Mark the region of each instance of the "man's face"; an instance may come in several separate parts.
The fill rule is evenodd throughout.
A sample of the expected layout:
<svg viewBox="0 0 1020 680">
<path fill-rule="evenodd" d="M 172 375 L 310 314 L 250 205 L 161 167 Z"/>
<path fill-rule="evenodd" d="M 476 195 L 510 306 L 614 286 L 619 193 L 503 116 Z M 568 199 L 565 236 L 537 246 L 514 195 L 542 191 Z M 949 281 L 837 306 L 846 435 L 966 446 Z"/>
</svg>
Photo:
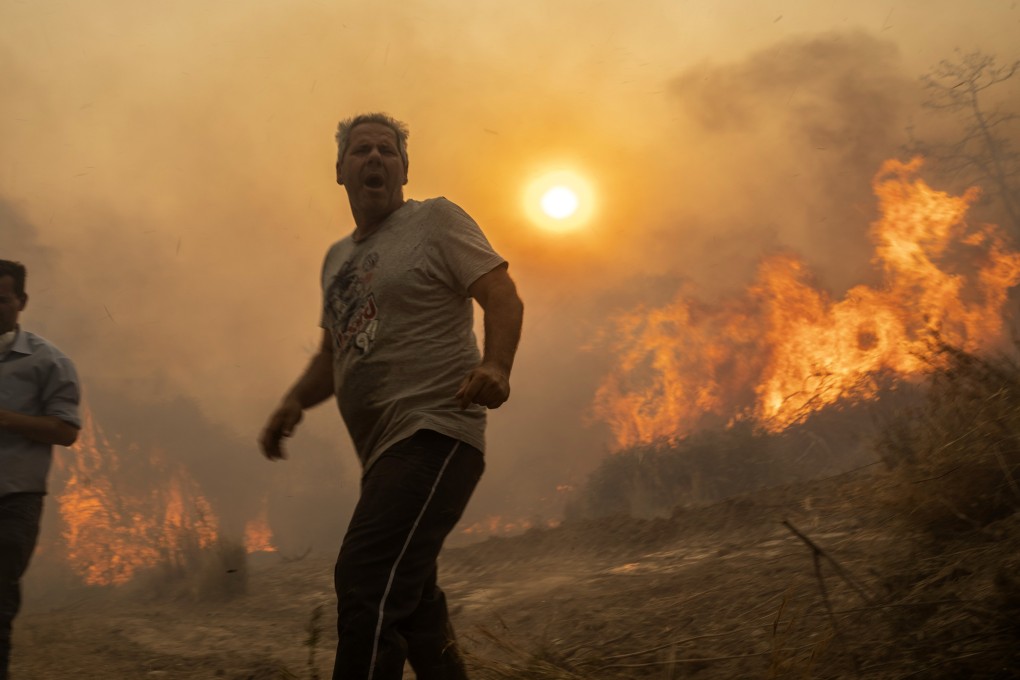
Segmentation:
<svg viewBox="0 0 1020 680">
<path fill-rule="evenodd" d="M 19 314 L 25 307 L 24 301 L 15 294 L 14 279 L 10 276 L 0 276 L 0 334 L 9 332 L 15 328 L 17 324 Z"/>
<path fill-rule="evenodd" d="M 402 186 L 407 183 L 407 173 L 400 155 L 396 134 L 390 127 L 377 123 L 362 123 L 351 130 L 346 150 L 337 167 L 337 181 L 345 187 L 353 208 L 373 216 L 385 216 L 403 204 Z"/>
</svg>

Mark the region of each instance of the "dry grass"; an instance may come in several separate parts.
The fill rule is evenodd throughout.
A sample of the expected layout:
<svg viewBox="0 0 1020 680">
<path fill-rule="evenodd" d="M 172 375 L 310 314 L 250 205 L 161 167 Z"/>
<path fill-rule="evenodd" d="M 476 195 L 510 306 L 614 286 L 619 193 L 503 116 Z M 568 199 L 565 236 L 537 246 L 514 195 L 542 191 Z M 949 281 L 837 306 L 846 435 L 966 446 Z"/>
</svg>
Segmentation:
<svg viewBox="0 0 1020 680">
<path fill-rule="evenodd" d="M 748 496 L 749 501 L 676 511 L 669 520 L 648 520 L 617 532 L 642 550 L 654 549 L 645 532 L 651 527 L 667 541 L 712 530 L 712 540 L 758 541 L 748 526 L 775 527 L 778 513 L 787 518 L 788 564 L 748 557 L 733 573 L 720 574 L 719 562 L 672 584 L 665 575 L 634 584 L 629 608 L 599 606 L 597 591 L 587 601 L 584 594 L 539 636 L 517 624 L 480 629 L 473 641 L 473 677 L 489 680 L 597 680 L 754 677 L 765 678 L 846 678 L 893 679 L 1020 678 L 1020 397 L 1020 366 L 1008 357 L 979 357 L 941 344 L 932 350 L 929 380 L 916 396 L 900 399 L 901 409 L 886 414 L 874 450 L 886 465 L 819 486 L 808 484 Z M 693 454 L 686 463 L 676 463 L 667 447 L 654 448 L 607 462 L 593 478 L 586 503 L 634 511 L 629 495 L 642 486 L 660 503 L 671 495 L 690 507 L 694 470 L 705 463 L 724 471 L 772 445 L 747 431 L 714 436 L 722 461 L 711 459 L 711 438 L 687 443 L 675 452 Z M 541 539 L 544 545 L 569 543 L 570 522 L 557 537 Z M 723 512 L 734 512 L 735 521 L 719 522 Z M 815 526 L 819 516 L 841 519 Z"/>
<path fill-rule="evenodd" d="M 676 442 L 665 441 L 639 446 L 608 456 L 590 476 L 586 484 L 569 503 L 565 513 L 567 519 L 604 518 L 620 515 L 636 517 L 670 516 L 679 507 L 702 506 L 762 488 L 797 480 L 816 478 L 847 470 L 861 464 L 864 428 L 859 425 L 871 418 L 866 408 L 856 407 L 833 413 L 821 413 L 783 433 L 767 433 L 748 421 L 739 421 L 727 428 L 701 431 Z"/>
<path fill-rule="evenodd" d="M 886 596 L 896 615 L 885 617 L 898 642 L 880 647 L 889 664 L 915 664 L 918 677 L 943 678 L 972 677 L 1020 678 L 1020 584 L 1017 579 L 1020 554 L 1020 488 L 1017 483 L 1020 466 L 1020 365 L 1010 356 L 982 357 L 939 343 L 929 356 L 933 367 L 922 404 L 891 420 L 876 445 L 889 469 L 889 482 L 880 498 L 892 512 L 911 548 L 905 558 L 884 564 Z"/>
<path fill-rule="evenodd" d="M 990 523 L 1014 514 L 1020 507 L 1020 368 L 1011 357 L 984 358 L 944 345 L 939 345 L 933 351 L 932 362 L 942 367 L 933 371 L 923 405 L 891 418 L 876 447 L 900 483 L 887 500 L 918 527 L 936 540 L 964 532 L 984 532 Z"/>
<path fill-rule="evenodd" d="M 240 673 L 234 675 L 231 680 L 299 680 L 299 676 L 291 672 L 286 666 L 279 662 L 274 660 L 268 660 L 256 663 L 253 667 Z"/>
</svg>

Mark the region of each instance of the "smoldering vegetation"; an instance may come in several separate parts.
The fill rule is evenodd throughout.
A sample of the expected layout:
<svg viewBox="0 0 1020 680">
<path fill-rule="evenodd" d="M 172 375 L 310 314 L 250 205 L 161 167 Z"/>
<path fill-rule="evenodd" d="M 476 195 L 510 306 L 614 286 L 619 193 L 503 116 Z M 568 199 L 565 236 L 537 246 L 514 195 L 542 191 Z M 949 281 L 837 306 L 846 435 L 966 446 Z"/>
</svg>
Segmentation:
<svg viewBox="0 0 1020 680">
<path fill-rule="evenodd" d="M 308 435 L 287 449 L 294 458 L 287 468 L 261 466 L 253 444 L 208 420 L 189 399 L 164 393 L 156 380 L 132 384 L 133 400 L 94 384 L 87 393 L 86 428 L 75 449 L 58 452 L 50 480 L 51 489 L 37 553 L 25 580 L 27 610 L 43 611 L 81 600 L 105 599 L 131 608 L 136 603 L 175 603 L 181 605 L 228 601 L 247 595 L 250 569 L 267 563 L 300 559 L 310 554 L 332 555 L 354 501 L 346 470 L 333 451 L 336 443 Z M 248 523 L 261 516 L 264 546 L 247 545 Z M 107 414 L 101 424 L 93 414 Z M 267 478 L 268 473 L 285 473 L 276 478 Z"/>
<path fill-rule="evenodd" d="M 140 580 L 141 592 L 158 593 L 160 597 L 208 602 L 232 598 L 246 594 L 248 582 L 248 556 L 242 544 L 220 538 L 211 546 L 202 548 L 193 539 L 187 542 L 186 548 L 166 557 L 149 574 L 144 574 Z"/>
<path fill-rule="evenodd" d="M 831 423 L 843 420 L 875 463 L 815 481 L 801 481 L 739 494 L 742 488 L 771 482 L 758 471 L 771 465 L 788 472 L 793 460 L 776 452 L 806 438 L 805 431 L 767 436 L 742 425 L 663 446 L 631 451 L 619 460 L 608 460 L 592 475 L 576 506 L 578 514 L 555 530 L 537 530 L 497 549 L 595 556 L 608 549 L 630 556 L 635 566 L 660 559 L 678 546 L 708 546 L 682 577 L 666 571 L 644 578 L 638 569 L 618 598 L 560 603 L 560 617 L 536 634 L 509 613 L 502 626 L 478 631 L 474 661 L 478 677 L 491 679 L 696 678 L 904 678 L 1019 677 L 1020 537 L 1020 353 L 981 357 L 933 340 L 925 382 L 887 397 L 886 407 L 872 412 L 870 428 L 860 428 L 859 413 L 834 411 Z M 708 463 L 713 451 L 729 465 L 717 475 L 719 499 L 691 482 L 690 471 Z M 667 517 L 637 519 L 632 515 L 653 507 L 661 512 L 668 497 L 681 500 Z M 571 624 L 569 616 L 588 617 Z"/>
<path fill-rule="evenodd" d="M 730 497 L 785 483 L 817 479 L 869 465 L 875 461 L 868 440 L 877 410 L 900 398 L 892 390 L 870 403 L 814 413 L 807 421 L 776 434 L 765 432 L 746 419 L 727 427 L 698 431 L 678 442 L 665 441 L 632 447 L 605 458 L 566 505 L 566 520 L 596 519 L 620 515 L 648 518 L 669 516 L 679 507 L 705 506 Z"/>
</svg>

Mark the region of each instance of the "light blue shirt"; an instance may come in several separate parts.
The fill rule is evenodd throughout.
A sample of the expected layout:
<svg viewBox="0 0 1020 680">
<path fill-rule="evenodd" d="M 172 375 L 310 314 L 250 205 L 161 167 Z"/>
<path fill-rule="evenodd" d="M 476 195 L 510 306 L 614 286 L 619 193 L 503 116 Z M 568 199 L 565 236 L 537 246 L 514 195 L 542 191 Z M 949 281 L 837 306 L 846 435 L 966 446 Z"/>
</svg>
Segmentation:
<svg viewBox="0 0 1020 680">
<path fill-rule="evenodd" d="M 7 352 L 0 356 L 0 408 L 31 416 L 53 416 L 80 429 L 81 425 L 79 410 L 80 390 L 77 372 L 71 360 L 52 344 L 38 335 L 19 329 L 13 344 Z M 26 492 L 46 493 L 46 482 L 52 459 L 52 446 L 0 429 L 0 497 L 13 493 Z"/>
</svg>

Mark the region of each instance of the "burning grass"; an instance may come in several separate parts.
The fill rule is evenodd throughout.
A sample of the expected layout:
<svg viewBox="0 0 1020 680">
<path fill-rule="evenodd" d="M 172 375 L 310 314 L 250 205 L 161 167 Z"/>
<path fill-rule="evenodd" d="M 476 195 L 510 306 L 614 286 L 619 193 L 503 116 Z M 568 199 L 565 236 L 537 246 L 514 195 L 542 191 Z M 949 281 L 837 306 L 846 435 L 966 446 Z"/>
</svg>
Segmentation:
<svg viewBox="0 0 1020 680">
<path fill-rule="evenodd" d="M 889 427 L 877 441 L 874 465 L 824 478 L 776 485 L 715 502 L 695 503 L 688 497 L 667 516 L 572 518 L 555 528 L 542 528 L 445 551 L 440 570 L 475 680 L 636 680 L 764 678 L 1019 678 L 1020 516 L 1008 493 L 1015 470 L 1012 420 L 1020 372 L 1009 360 L 984 358 L 946 348 L 928 359 L 932 370 L 924 386 L 898 394 L 904 410 L 892 414 L 893 398 L 882 401 Z M 55 652 L 31 666 L 21 660 L 24 677 L 71 677 L 30 672 L 56 664 L 145 668 L 138 673 L 77 674 L 73 677 L 141 677 L 154 668 L 167 669 L 169 678 L 245 680 L 294 677 L 310 680 L 333 639 L 329 624 L 308 619 L 309 609 L 330 598 L 329 557 L 315 563 L 277 561 L 272 569 L 253 568 L 246 596 L 197 605 L 167 590 L 161 602 L 105 603 L 95 612 L 62 611 L 23 619 L 23 641 Z M 736 468 L 755 451 L 766 452 L 783 441 L 797 443 L 795 460 L 842 459 L 834 444 L 867 420 L 858 410 L 827 411 L 829 420 L 810 421 L 814 437 L 765 439 L 749 430 L 706 434 L 699 456 L 708 457 L 713 440 L 730 447 L 724 455 Z M 994 509 L 984 514 L 955 502 L 937 502 L 957 488 L 986 499 Z M 175 567 L 180 578 L 196 570 L 182 563 Z M 998 474 L 970 476 L 973 467 Z M 916 509 L 925 499 L 933 502 L 923 513 Z"/>
<path fill-rule="evenodd" d="M 873 246 L 874 285 L 856 284 L 840 296 L 821 287 L 807 262 L 792 252 L 767 253 L 760 262 L 753 282 L 743 292 L 709 302 L 688 285 L 680 288 L 670 302 L 659 307 L 640 306 L 617 315 L 602 339 L 617 361 L 596 392 L 593 411 L 612 429 L 619 450 L 664 440 L 674 444 L 704 427 L 747 419 L 770 432 L 782 432 L 833 405 L 873 400 L 880 392 L 882 375 L 908 380 L 923 374 L 926 338 L 937 330 L 950 342 L 969 351 L 986 351 L 1002 340 L 1008 292 L 1020 282 L 1020 255 L 997 226 L 971 223 L 966 212 L 981 194 L 976 186 L 958 197 L 932 188 L 920 178 L 921 158 L 909 162 L 887 161 L 873 179 L 880 215 L 867 230 Z"/>
<path fill-rule="evenodd" d="M 219 517 L 199 484 L 177 457 L 161 449 L 123 442 L 118 435 L 108 437 L 89 409 L 85 407 L 83 432 L 69 454 L 58 456 L 54 481 L 60 521 L 60 542 L 51 542 L 48 553 L 61 561 L 80 583 L 90 587 L 140 585 L 143 593 L 191 601 L 221 600 L 243 594 L 247 586 L 247 554 L 275 552 L 267 502 L 264 498 L 259 513 L 245 523 L 243 544 L 221 532 Z"/>
<path fill-rule="evenodd" d="M 900 407 L 885 414 L 873 451 L 885 463 L 815 482 L 778 486 L 704 508 L 688 502 L 667 520 L 614 519 L 620 543 L 641 539 L 627 568 L 630 595 L 610 608 L 600 603 L 597 589 L 542 606 L 563 610 L 537 634 L 523 620 L 481 628 L 474 638 L 474 676 L 486 680 L 548 680 L 648 678 L 1020 678 L 1020 491 L 1020 366 L 1014 358 L 981 356 L 938 343 L 924 359 L 930 368 L 925 384 L 898 394 Z M 601 506 L 628 509 L 617 493 L 641 477 L 633 471 L 646 464 L 648 480 L 676 463 L 667 459 L 690 453 L 692 467 L 708 461 L 714 443 L 722 460 L 707 469 L 725 472 L 756 454 L 768 453 L 777 440 L 746 430 L 712 434 L 694 442 L 638 452 L 609 460 L 593 478 L 588 497 L 609 499 Z M 671 483 L 677 499 L 693 499 L 689 477 L 667 473 L 647 487 L 664 499 Z M 569 550 L 568 533 L 585 525 L 575 518 L 542 542 Z M 624 478 L 612 496 L 605 488 L 614 473 Z M 602 559 L 607 549 L 592 545 L 587 560 Z M 666 545 L 690 557 L 664 557 Z M 647 540 L 652 527 L 662 538 L 659 546 Z"/>
</svg>

